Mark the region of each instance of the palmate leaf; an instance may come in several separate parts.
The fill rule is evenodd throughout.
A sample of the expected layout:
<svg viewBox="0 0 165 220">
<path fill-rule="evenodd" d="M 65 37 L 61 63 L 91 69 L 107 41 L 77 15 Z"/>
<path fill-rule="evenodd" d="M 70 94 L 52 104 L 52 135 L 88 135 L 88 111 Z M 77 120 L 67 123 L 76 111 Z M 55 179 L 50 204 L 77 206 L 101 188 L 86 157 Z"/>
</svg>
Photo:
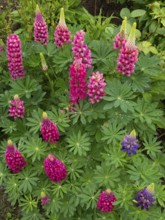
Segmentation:
<svg viewBox="0 0 165 220">
<path fill-rule="evenodd" d="M 60 211 L 63 204 L 62 201 L 63 200 L 59 198 L 51 195 L 50 198 L 51 203 L 50 201 L 47 205 L 43 207 L 47 215 L 53 214 L 55 213 L 59 213 L 59 211 Z"/>
<path fill-rule="evenodd" d="M 36 160 L 39 161 L 45 157 L 46 151 L 48 151 L 47 146 L 48 145 L 44 142 L 41 141 L 43 140 L 37 137 L 28 137 L 28 139 L 25 139 L 20 145 L 23 147 L 20 147 L 22 153 L 23 152 L 26 156 L 28 159 L 29 157 L 33 164 Z"/>
<path fill-rule="evenodd" d="M 11 96 L 12 96 L 10 91 L 6 91 L 2 94 L 0 94 L 0 106 L 3 107 L 8 107 L 10 105 L 9 101 L 11 100 Z"/>
<path fill-rule="evenodd" d="M 39 179 L 37 176 L 37 175 L 31 167 L 31 169 L 25 168 L 22 172 L 18 174 L 20 180 L 19 189 L 19 190 L 23 192 L 23 193 L 32 192 L 32 191 L 37 184 Z"/>
<path fill-rule="evenodd" d="M 108 148 L 107 153 L 102 153 L 102 158 L 108 163 L 116 168 L 119 167 L 123 167 L 127 162 L 126 157 L 125 159 L 125 154 L 123 154 L 123 152 L 121 150 L 121 145 L 117 145 L 113 147 L 109 147 L 109 150 Z"/>
<path fill-rule="evenodd" d="M 50 119 L 55 122 L 60 131 L 64 132 L 67 127 L 69 127 L 69 122 L 70 122 L 67 112 L 66 114 L 64 110 L 64 112 L 56 109 L 57 108 L 52 107 L 52 110 L 51 111 L 47 111 L 47 113 Z"/>
<path fill-rule="evenodd" d="M 107 94 L 103 99 L 109 102 L 110 103 L 105 104 L 104 109 L 104 110 L 108 110 L 112 108 L 112 107 L 116 108 L 120 108 L 123 112 L 132 111 L 133 113 L 135 102 L 132 101 L 135 97 L 131 89 L 131 87 L 126 81 L 123 85 L 120 81 L 116 79 L 111 82 L 109 80 L 107 83 L 106 92 Z"/>
<path fill-rule="evenodd" d="M 18 178 L 16 176 L 12 176 L 6 181 L 5 186 L 5 192 L 8 194 L 8 198 L 12 206 L 16 204 L 17 201 L 20 197 L 19 182 Z"/>
<path fill-rule="evenodd" d="M 151 82 L 150 76 L 140 73 L 136 74 L 132 74 L 129 78 L 126 78 L 127 82 L 131 85 L 132 89 L 134 92 L 138 92 L 142 93 L 147 90 L 150 86 L 150 82 Z"/>
<path fill-rule="evenodd" d="M 116 122 L 111 123 L 111 121 L 109 121 L 103 125 L 102 128 L 102 132 L 104 135 L 102 139 L 102 140 L 107 142 L 107 144 L 117 145 L 116 144 L 117 142 L 121 142 L 121 141 L 123 137 L 126 133 L 126 132 L 121 125 L 116 123 Z"/>
<path fill-rule="evenodd" d="M 62 205 L 60 211 L 62 214 L 62 216 L 66 217 L 70 217 L 73 216 L 76 211 L 76 206 L 78 206 L 74 203 L 76 202 L 72 200 L 72 196 L 71 195 L 67 195 L 63 198 Z"/>
<path fill-rule="evenodd" d="M 105 163 L 105 162 L 100 166 L 96 166 L 96 169 L 94 173 L 94 179 L 97 184 L 99 184 L 99 186 L 103 186 L 107 188 L 109 188 L 109 187 L 113 189 L 115 186 L 116 182 L 119 182 L 120 178 L 119 179 L 120 174 L 120 170 L 118 167 L 118 172 L 116 172 L 116 168 L 115 170 L 113 166 L 112 165 L 111 167 L 109 163 Z"/>
<path fill-rule="evenodd" d="M 8 119 L 4 117 L 3 118 L 1 117 L 0 123 L 0 127 L 1 127 L 3 132 L 6 134 L 11 134 L 15 131 L 17 130 L 16 125 L 16 123 L 15 122 Z"/>
<path fill-rule="evenodd" d="M 35 210 L 36 210 L 38 201 L 37 200 L 32 198 L 32 195 L 28 194 L 30 195 L 24 195 L 24 197 L 21 197 L 20 201 L 19 202 L 19 206 L 20 206 L 22 211 L 25 212 L 26 212 L 26 214 Z"/>
<path fill-rule="evenodd" d="M 157 199 L 159 204 L 161 205 L 159 206 L 165 207 L 165 186 L 160 184 L 155 184 L 155 193 L 154 194 Z"/>
<path fill-rule="evenodd" d="M 57 183 L 59 184 L 53 185 L 52 190 L 53 195 L 55 195 L 55 197 L 59 198 L 63 198 L 64 196 L 64 194 L 68 193 L 68 190 L 66 186 L 64 185 L 66 184 Z"/>
<path fill-rule="evenodd" d="M 30 220 L 28 219 L 33 220 L 45 220 L 45 218 L 40 214 L 39 210 L 36 209 L 32 212 L 24 213 L 23 211 L 22 214 L 23 215 L 21 219 L 19 220 Z"/>
<path fill-rule="evenodd" d="M 147 154 L 151 156 L 152 158 L 152 156 L 156 156 L 157 153 L 161 153 L 161 148 L 163 148 L 159 145 L 161 145 L 161 142 L 156 140 L 158 139 L 150 136 L 148 139 L 144 139 L 144 144 L 143 142 L 144 148 L 147 152 Z"/>
<path fill-rule="evenodd" d="M 161 177 L 163 177 L 164 174 L 161 171 L 158 165 L 154 163 L 146 157 L 141 158 L 136 156 L 136 157 L 133 158 L 133 165 L 128 165 L 128 170 L 127 172 L 130 176 L 130 180 L 137 182 L 142 182 L 142 181 L 146 184 L 154 182 L 158 182 Z"/>
<path fill-rule="evenodd" d="M 162 112 L 159 108 L 158 110 L 157 107 L 158 103 L 153 103 L 146 101 L 143 99 L 138 99 L 137 104 L 135 106 L 135 112 L 133 113 L 135 124 L 139 124 L 142 123 L 146 124 L 153 129 L 155 128 L 154 125 L 158 123 L 157 122 L 161 121 L 161 117 L 163 116 L 163 110 Z"/>
<path fill-rule="evenodd" d="M 75 155 L 84 156 L 82 155 L 86 156 L 87 152 L 88 151 L 90 150 L 89 145 L 90 147 L 90 139 L 86 133 L 82 134 L 83 133 L 79 130 L 80 131 L 73 131 L 73 132 L 66 140 L 68 144 L 69 152 L 71 152 Z"/>
<path fill-rule="evenodd" d="M 100 191 L 96 191 L 95 188 L 89 188 L 91 189 L 84 188 L 86 189 L 82 189 L 82 194 L 81 192 L 78 196 L 80 197 L 81 204 L 84 206 L 86 206 L 86 209 L 93 208 L 91 209 L 95 209 L 97 204 L 98 196 L 99 198 Z"/>
<path fill-rule="evenodd" d="M 33 110 L 32 115 L 32 117 L 31 118 L 27 118 L 27 122 L 28 121 L 26 124 L 29 128 L 30 126 L 30 130 L 29 131 L 34 134 L 36 134 L 40 129 L 41 124 L 42 120 L 42 116 L 43 110 L 38 108 L 37 110 Z"/>
<path fill-rule="evenodd" d="M 152 56 L 148 55 L 141 55 L 138 60 L 137 64 L 137 68 L 141 70 L 143 73 L 148 74 L 152 76 L 154 76 L 158 75 L 161 71 L 160 63 L 160 59 L 156 55 Z"/>
<path fill-rule="evenodd" d="M 16 94 L 20 96 L 20 97 L 24 96 L 29 99 L 31 97 L 32 93 L 40 89 L 41 86 L 38 84 L 36 80 L 29 78 L 31 77 L 27 77 L 24 79 L 19 79 L 15 81 L 12 81 L 11 86 L 12 90 L 11 88 L 11 93 L 15 95 Z"/>
</svg>

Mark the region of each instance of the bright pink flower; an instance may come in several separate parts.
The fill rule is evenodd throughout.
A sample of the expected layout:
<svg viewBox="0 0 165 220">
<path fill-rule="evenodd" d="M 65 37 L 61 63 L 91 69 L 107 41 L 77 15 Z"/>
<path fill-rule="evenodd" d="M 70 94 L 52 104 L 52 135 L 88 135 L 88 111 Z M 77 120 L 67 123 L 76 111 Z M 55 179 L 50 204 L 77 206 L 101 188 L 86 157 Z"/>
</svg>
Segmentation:
<svg viewBox="0 0 165 220">
<path fill-rule="evenodd" d="M 18 173 L 19 172 L 23 169 L 26 164 L 26 163 L 23 156 L 22 155 L 17 148 L 15 148 L 11 140 L 9 140 L 8 143 L 6 150 L 5 155 L 6 162 L 8 166 L 14 173 Z"/>
<path fill-rule="evenodd" d="M 36 15 L 34 25 L 34 38 L 35 42 L 38 42 L 44 45 L 48 45 L 47 44 L 49 40 L 48 39 L 48 30 L 47 25 L 38 6 L 37 4 L 36 11 Z"/>
<path fill-rule="evenodd" d="M 89 97 L 91 103 L 93 104 L 100 101 L 106 93 L 105 94 L 104 88 L 106 85 L 105 80 L 104 82 L 103 74 L 98 72 L 98 70 L 95 74 L 93 71 L 92 76 L 89 77 L 90 80 L 88 86 L 88 93 L 87 93 Z"/>
<path fill-rule="evenodd" d="M 77 60 L 74 60 L 73 64 L 70 67 L 70 100 L 73 105 L 80 102 L 80 100 L 86 99 L 87 91 L 86 75 L 87 75 L 86 69 L 84 65 L 81 60 L 81 59 Z"/>
<path fill-rule="evenodd" d="M 138 60 L 138 50 L 135 44 L 135 37 L 136 23 L 134 23 L 132 28 L 131 31 L 130 35 L 126 43 L 127 44 L 122 45 L 122 47 L 119 53 L 118 57 L 117 66 L 117 70 L 124 75 L 129 76 L 134 72 L 135 64 Z"/>
<path fill-rule="evenodd" d="M 44 112 L 43 115 L 43 117 L 41 125 L 41 132 L 42 136 L 45 141 L 51 143 L 49 144 L 55 143 L 57 142 L 60 136 L 60 134 L 57 127 L 55 123 L 49 119 L 46 112 Z"/>
<path fill-rule="evenodd" d="M 15 119 L 19 118 L 23 118 L 25 113 L 24 104 L 24 102 L 20 100 L 19 96 L 17 95 L 15 95 L 13 100 L 10 100 L 9 115 L 9 116 L 14 118 Z"/>
<path fill-rule="evenodd" d="M 8 66 L 12 79 L 15 80 L 18 78 L 24 78 L 25 74 L 24 72 L 24 68 L 22 60 L 22 55 L 21 42 L 18 35 L 14 34 L 11 34 L 7 39 L 7 52 L 8 62 Z"/>
<path fill-rule="evenodd" d="M 60 20 L 58 25 L 57 26 L 54 34 L 55 40 L 54 44 L 56 44 L 58 48 L 64 46 L 62 45 L 71 43 L 71 35 L 69 31 L 65 21 L 64 10 L 65 9 L 61 8 L 60 16 Z"/>
<path fill-rule="evenodd" d="M 73 46 L 72 51 L 74 55 L 74 59 L 82 59 L 82 62 L 85 66 L 85 68 L 91 68 L 92 65 L 91 52 L 88 48 L 86 44 L 84 42 L 85 33 L 82 29 L 81 31 L 77 32 L 75 36 L 74 37 Z"/>
<path fill-rule="evenodd" d="M 115 196 L 111 191 L 112 190 L 108 189 L 102 192 L 101 193 L 97 203 L 97 208 L 103 212 L 112 212 L 114 208 L 114 207 L 113 203 L 117 200 Z"/>
<path fill-rule="evenodd" d="M 122 25 L 120 31 L 116 36 L 115 39 L 113 47 L 114 45 L 114 49 L 120 49 L 122 46 L 123 45 L 127 42 L 126 37 L 126 30 L 127 18 L 125 17 L 122 23 Z"/>
<path fill-rule="evenodd" d="M 53 181 L 54 182 L 60 182 L 65 179 L 67 174 L 66 172 L 66 168 L 64 163 L 63 163 L 51 154 L 49 154 L 44 161 L 44 168 L 45 172 L 49 179 Z"/>
</svg>

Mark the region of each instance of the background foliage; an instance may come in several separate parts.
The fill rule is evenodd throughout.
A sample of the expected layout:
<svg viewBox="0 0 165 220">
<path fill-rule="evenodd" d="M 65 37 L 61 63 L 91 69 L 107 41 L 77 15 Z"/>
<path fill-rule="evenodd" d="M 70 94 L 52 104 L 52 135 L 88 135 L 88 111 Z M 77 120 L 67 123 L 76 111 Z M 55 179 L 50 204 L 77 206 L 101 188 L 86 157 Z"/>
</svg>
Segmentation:
<svg viewBox="0 0 165 220">
<path fill-rule="evenodd" d="M 113 40 L 120 27 L 112 23 L 114 15 L 105 19 L 102 12 L 97 16 L 93 16 L 84 9 L 78 0 L 64 1 L 41 1 L 40 5 L 44 16 L 49 26 L 50 41 L 46 47 L 33 42 L 33 28 L 35 1 L 28 1 L 20 0 L 19 3 L 9 0 L 5 10 L 0 16 L 0 35 L 5 44 L 7 35 L 14 31 L 20 36 L 23 48 L 23 58 L 26 71 L 26 79 L 12 81 L 8 69 L 5 48 L 0 58 L 1 65 L 0 70 L 0 127 L 1 131 L 0 136 L 0 182 L 8 196 L 8 199 L 12 206 L 19 207 L 21 220 L 31 219 L 35 220 L 50 219 L 54 220 L 77 219 L 93 219 L 134 220 L 165 219 L 165 195 L 164 191 L 165 177 L 164 135 L 165 121 L 163 116 L 165 88 L 164 61 L 164 13 L 165 5 L 161 2 L 152 3 L 141 1 L 131 1 L 133 6 L 129 9 L 125 7 L 120 11 L 120 20 L 127 15 L 130 26 L 135 20 L 138 24 L 137 43 L 141 52 L 134 74 L 129 78 L 119 75 L 116 70 L 117 52 L 113 50 Z M 68 80 L 69 66 L 72 62 L 71 44 L 59 49 L 53 44 L 53 33 L 58 20 L 59 10 L 61 6 L 65 7 L 66 20 L 73 36 L 75 32 L 83 28 L 86 32 L 86 42 L 92 51 L 93 67 L 88 74 L 97 70 L 104 73 L 107 85 L 105 98 L 100 103 L 92 105 L 86 100 L 75 107 L 75 112 L 69 112 L 69 85 Z M 50 152 L 65 163 L 67 167 L 68 176 L 67 180 L 55 185 L 45 177 L 43 166 L 43 160 Z M 25 157 L 28 165 L 22 172 L 14 175 L 10 173 L 5 164 L 4 154 L 8 138 L 12 139 Z M 50 119 L 56 123 L 61 135 L 60 139 L 56 145 L 50 145 L 42 141 L 40 134 L 40 127 L 43 111 L 47 112 Z M 155 183 L 155 192 L 156 204 L 147 212 L 135 207 L 132 201 L 138 191 L 151 183 Z M 118 198 L 113 213 L 103 214 L 95 209 L 100 192 L 109 186 Z M 123 137 L 134 129 L 137 133 L 140 144 L 140 148 L 135 156 L 129 157 L 120 150 Z M 8 117 L 9 101 L 17 93 L 25 103 L 26 117 L 15 121 Z M 41 207 L 40 200 L 40 194 L 43 190 L 52 200 L 47 206 Z M 49 68 L 46 75 L 42 70 L 40 60 L 40 51 L 44 55 Z M 12 219 L 9 214 L 5 219 Z M 127 1 L 116 1 L 122 4 Z"/>
</svg>

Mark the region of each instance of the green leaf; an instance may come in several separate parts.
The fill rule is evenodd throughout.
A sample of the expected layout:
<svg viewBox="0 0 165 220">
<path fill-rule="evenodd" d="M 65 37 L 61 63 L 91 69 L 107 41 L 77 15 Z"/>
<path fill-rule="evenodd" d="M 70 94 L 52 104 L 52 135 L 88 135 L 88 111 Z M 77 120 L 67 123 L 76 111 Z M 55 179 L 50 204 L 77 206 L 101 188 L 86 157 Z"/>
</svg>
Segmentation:
<svg viewBox="0 0 165 220">
<path fill-rule="evenodd" d="M 120 13 L 121 18 L 125 19 L 123 18 L 125 17 L 129 18 L 130 16 L 130 10 L 127 8 L 123 8 L 120 12 Z"/>
<path fill-rule="evenodd" d="M 162 147 L 160 146 L 161 142 L 156 140 L 158 139 L 150 136 L 148 140 L 146 139 L 144 139 L 144 143 L 142 144 L 144 144 L 144 148 L 147 152 L 148 155 L 152 156 L 156 156 L 157 153 L 161 153 L 161 149 Z"/>
<path fill-rule="evenodd" d="M 106 123 L 102 126 L 102 132 L 104 135 L 102 139 L 102 140 L 107 142 L 107 144 L 112 144 L 113 146 L 117 144 L 115 143 L 118 143 L 118 141 L 121 141 L 126 132 L 121 125 L 122 124 L 118 124 L 115 122 L 111 123 L 110 121 Z"/>
<path fill-rule="evenodd" d="M 116 183 L 119 182 L 120 178 L 119 179 L 120 174 L 120 170 L 119 168 L 117 173 L 115 168 L 114 170 L 114 167 L 109 165 L 109 163 L 102 162 L 101 166 L 96 166 L 96 169 L 94 173 L 94 179 L 97 184 L 99 184 L 99 186 L 102 186 L 106 188 L 110 188 L 109 187 L 113 189 L 114 188 Z"/>
<path fill-rule="evenodd" d="M 33 110 L 32 115 L 32 117 L 31 118 L 27 118 L 28 123 L 27 121 L 26 125 L 31 128 L 30 129 L 29 131 L 32 133 L 36 134 L 40 129 L 41 124 L 42 120 L 42 116 L 43 110 L 39 109 L 35 110 Z"/>
<path fill-rule="evenodd" d="M 133 10 L 131 13 L 131 17 L 133 17 L 133 18 L 142 16 L 147 12 L 145 10 L 139 9 L 135 9 L 137 10 Z"/>
<path fill-rule="evenodd" d="M 133 111 L 134 110 L 134 106 L 135 104 L 131 99 L 135 98 L 135 96 L 132 91 L 131 88 L 127 82 L 126 81 L 123 85 L 120 81 L 116 79 L 111 82 L 109 80 L 107 83 L 106 91 L 107 95 L 102 99 L 109 101 L 111 103 L 105 104 L 104 109 L 104 110 L 108 110 L 106 109 L 114 107 L 116 108 L 120 107 L 121 110 L 125 112 L 129 111 Z"/>
<path fill-rule="evenodd" d="M 72 133 L 66 140 L 68 143 L 69 152 L 71 152 L 75 155 L 79 155 L 82 156 L 82 155 L 86 156 L 87 152 L 88 151 L 90 150 L 89 145 L 90 147 L 90 139 L 86 133 L 82 134 L 82 132 L 80 131 L 73 131 Z"/>
<path fill-rule="evenodd" d="M 37 208 L 37 203 L 39 202 L 35 199 L 33 199 L 31 195 L 23 195 L 25 196 L 21 198 L 20 201 L 19 206 L 21 207 L 22 211 L 27 213 L 31 212 Z"/>
</svg>

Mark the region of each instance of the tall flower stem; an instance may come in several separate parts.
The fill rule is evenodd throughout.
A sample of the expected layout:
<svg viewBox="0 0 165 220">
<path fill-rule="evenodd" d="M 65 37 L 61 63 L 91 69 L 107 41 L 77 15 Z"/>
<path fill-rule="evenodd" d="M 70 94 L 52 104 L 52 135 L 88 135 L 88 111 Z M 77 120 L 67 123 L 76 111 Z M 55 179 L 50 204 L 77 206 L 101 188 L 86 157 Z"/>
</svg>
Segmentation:
<svg viewBox="0 0 165 220">
<path fill-rule="evenodd" d="M 49 82 L 51 94 L 51 96 L 53 96 L 55 91 L 54 90 L 54 83 L 51 79 L 48 73 L 48 71 L 45 71 L 44 73 L 47 78 Z"/>
</svg>

